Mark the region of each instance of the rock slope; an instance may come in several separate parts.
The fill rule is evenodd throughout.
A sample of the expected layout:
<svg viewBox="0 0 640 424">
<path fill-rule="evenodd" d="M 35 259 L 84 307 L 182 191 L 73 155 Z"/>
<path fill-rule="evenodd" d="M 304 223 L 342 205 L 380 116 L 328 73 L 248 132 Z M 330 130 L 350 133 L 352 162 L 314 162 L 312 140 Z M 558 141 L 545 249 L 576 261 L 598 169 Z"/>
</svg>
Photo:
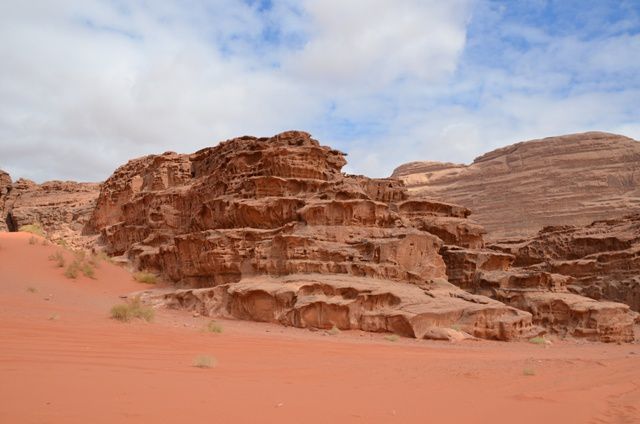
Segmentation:
<svg viewBox="0 0 640 424">
<path fill-rule="evenodd" d="M 599 132 L 589 132 L 517 143 L 491 152 L 477 158 L 468 166 L 448 163 L 428 162 L 413 162 L 398 167 L 392 175 L 406 183 L 411 193 L 460 204 L 472 210 L 475 219 L 487 229 L 489 240 L 534 235 L 545 226 L 558 225 L 586 225 L 595 220 L 617 217 L 640 210 L 640 142 L 623 136 Z"/>
<path fill-rule="evenodd" d="M 36 224 L 41 227 L 49 239 L 63 243 L 73 247 L 84 247 L 91 243 L 91 239 L 83 236 L 83 230 L 88 221 L 95 206 L 95 202 L 98 196 L 100 185 L 96 183 L 80 183 L 69 181 L 49 181 L 41 184 L 37 184 L 30 180 L 22 179 L 12 182 L 10 176 L 5 172 L 0 171 L 0 212 L 1 218 L 0 231 L 17 231 L 23 226 Z"/>
<path fill-rule="evenodd" d="M 624 217 L 594 222 L 586 226 L 561 226 L 544 228 L 535 237 L 519 240 L 509 240 L 495 243 L 492 248 L 514 255 L 514 265 L 523 269 L 536 270 L 567 275 L 572 277 L 567 286 L 572 292 L 596 299 L 606 299 L 629 304 L 635 311 L 640 311 L 640 213 Z"/>
<path fill-rule="evenodd" d="M 186 156 L 169 152 L 133 160 L 118 169 L 102 186 L 88 230 L 98 231 L 109 254 L 126 256 L 138 268 L 154 272 L 184 289 L 144 295 L 152 301 L 207 313 L 295 326 L 386 331 L 419 338 L 457 338 L 464 332 L 482 338 L 510 340 L 538 333 L 532 322 L 553 332 L 603 341 L 632 341 L 634 316 L 627 305 L 599 302 L 567 291 L 565 277 L 538 270 L 529 272 L 529 278 L 511 267 L 514 255 L 484 248 L 483 227 L 468 219 L 469 211 L 466 207 L 418 197 L 409 198 L 405 186 L 396 179 L 373 179 L 340 173 L 346 162 L 343 153 L 321 145 L 304 132 L 290 131 L 270 138 L 240 137 Z"/>
</svg>

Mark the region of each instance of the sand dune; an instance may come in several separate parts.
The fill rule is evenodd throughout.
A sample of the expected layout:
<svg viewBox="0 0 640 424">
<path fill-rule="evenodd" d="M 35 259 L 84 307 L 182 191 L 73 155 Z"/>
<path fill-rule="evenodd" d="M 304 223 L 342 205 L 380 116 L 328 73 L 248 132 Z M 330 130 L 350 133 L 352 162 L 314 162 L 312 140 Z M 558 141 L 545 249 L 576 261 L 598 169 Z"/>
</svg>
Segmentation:
<svg viewBox="0 0 640 424">
<path fill-rule="evenodd" d="M 119 267 L 102 262 L 94 279 L 67 279 L 48 257 L 60 247 L 29 243 L 30 234 L 4 233 L 0 236 L 0 423 L 112 423 L 185 422 L 252 423 L 256 422 L 467 423 L 629 423 L 640 422 L 640 346 L 636 344 L 614 345 L 609 344 L 557 342 L 547 347 L 524 342 L 509 343 L 470 341 L 455 344 L 407 339 L 390 342 L 381 335 L 345 331 L 337 335 L 242 321 L 222 321 L 223 334 L 202 332 L 209 319 L 175 311 L 158 311 L 154 323 L 135 322 L 126 324 L 108 318 L 109 307 L 119 302 L 120 295 L 145 288 Z M 216 358 L 216 366 L 210 369 L 195 368 L 192 361 L 201 354 Z"/>
</svg>

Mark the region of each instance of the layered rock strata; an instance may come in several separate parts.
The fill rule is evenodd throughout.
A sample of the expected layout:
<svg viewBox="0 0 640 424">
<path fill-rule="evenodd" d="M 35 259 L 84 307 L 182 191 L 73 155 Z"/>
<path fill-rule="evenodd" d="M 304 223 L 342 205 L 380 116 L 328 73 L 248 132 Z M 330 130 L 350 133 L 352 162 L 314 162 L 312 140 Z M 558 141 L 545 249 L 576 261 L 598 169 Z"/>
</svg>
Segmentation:
<svg viewBox="0 0 640 424">
<path fill-rule="evenodd" d="M 411 193 L 460 204 L 474 211 L 474 218 L 488 230 L 488 239 L 493 240 L 515 237 L 533 236 L 545 226 L 569 225 L 586 225 L 595 220 L 606 219 L 640 211 L 640 142 L 623 136 L 599 132 L 590 132 L 523 142 L 498 149 L 476 158 L 471 165 L 431 162 L 414 162 L 399 166 L 392 175 L 405 182 Z"/>
<path fill-rule="evenodd" d="M 236 318 L 278 322 L 301 327 L 356 328 L 371 331 L 389 331 L 416 337 L 436 337 L 453 325 L 477 337 L 510 340 L 532 332 L 530 314 L 485 297 L 472 295 L 446 282 L 445 264 L 440 253 L 444 238 L 474 248 L 482 244 L 482 228 L 467 220 L 468 210 L 459 206 L 420 199 L 407 200 L 407 192 L 400 181 L 343 175 L 340 171 L 346 162 L 341 152 L 320 145 L 304 132 L 286 132 L 271 138 L 240 137 L 186 156 L 169 153 L 129 161 L 104 183 L 92 218 L 110 254 L 127 256 L 135 266 L 158 273 L 171 282 L 188 288 L 168 295 L 177 304 L 196 302 L 199 308 Z"/>
<path fill-rule="evenodd" d="M 80 183 L 69 181 L 50 181 L 40 184 L 23 178 L 13 182 L 7 173 L 0 172 L 0 213 L 2 217 L 0 230 L 7 231 L 18 231 L 22 226 L 35 225 L 41 227 L 47 237 L 54 241 L 58 241 L 72 247 L 86 247 L 91 244 L 92 238 L 83 236 L 83 230 L 93 211 L 99 193 L 100 185 L 96 183 Z"/>
<path fill-rule="evenodd" d="M 601 303 L 567 291 L 566 277 L 540 270 L 526 274 L 510 267 L 516 258 L 510 253 L 484 248 L 483 227 L 468 219 L 469 208 L 421 197 L 409 197 L 403 183 L 394 179 L 372 179 L 340 173 L 346 162 L 342 153 L 319 144 L 306 133 L 291 131 L 269 138 L 240 137 L 186 156 L 169 152 L 133 160 L 120 168 L 103 184 L 91 221 L 111 255 L 125 255 L 136 267 L 154 272 L 184 289 L 150 297 L 159 302 L 208 314 L 310 327 L 388 331 L 413 337 L 446 338 L 459 331 L 483 338 L 510 340 L 536 333 L 532 321 L 552 332 L 603 341 L 631 341 L 634 315 L 626 305 Z"/>
</svg>

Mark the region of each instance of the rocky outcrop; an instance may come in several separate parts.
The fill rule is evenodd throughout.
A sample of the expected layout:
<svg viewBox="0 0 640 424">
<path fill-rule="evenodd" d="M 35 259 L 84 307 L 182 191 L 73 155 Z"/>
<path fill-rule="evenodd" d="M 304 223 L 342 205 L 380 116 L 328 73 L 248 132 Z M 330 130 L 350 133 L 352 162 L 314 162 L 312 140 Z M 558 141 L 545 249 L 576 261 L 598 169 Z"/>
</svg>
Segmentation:
<svg viewBox="0 0 640 424">
<path fill-rule="evenodd" d="M 189 155 L 166 154 L 133 160 L 119 169 L 104 183 L 92 218 L 109 253 L 128 257 L 134 266 L 161 274 L 169 282 L 187 288 L 162 296 L 173 305 L 188 304 L 205 312 L 303 327 L 356 328 L 372 331 L 390 331 L 415 337 L 435 337 L 453 325 L 478 337 L 508 340 L 532 333 L 531 315 L 486 297 L 472 295 L 446 282 L 445 264 L 440 252 L 444 239 L 470 247 L 482 246 L 482 228 L 467 219 L 468 209 L 454 205 L 422 199 L 407 200 L 406 188 L 397 180 L 344 175 L 340 170 L 346 163 L 343 153 L 321 145 L 306 133 L 291 131 L 269 138 L 240 137 Z"/>
<path fill-rule="evenodd" d="M 68 181 L 49 181 L 41 184 L 25 179 L 19 179 L 13 183 L 7 173 L 0 173 L 0 209 L 3 225 L 0 230 L 9 231 L 17 231 L 23 226 L 37 224 L 49 239 L 63 243 L 72 247 L 84 247 L 91 243 L 92 238 L 83 236 L 83 228 L 88 222 L 95 205 L 95 201 L 99 192 L 99 184 L 91 183 L 79 183 Z"/>
<path fill-rule="evenodd" d="M 5 212 L 5 205 L 8 195 L 11 190 L 12 182 L 10 175 L 6 172 L 0 169 L 0 231 L 8 231 L 7 216 Z"/>
<path fill-rule="evenodd" d="M 601 303 L 567 291 L 566 277 L 539 270 L 528 274 L 513 268 L 514 254 L 484 247 L 484 228 L 468 218 L 469 208 L 427 198 L 409 196 L 403 183 L 394 179 L 373 179 L 342 174 L 344 155 L 313 140 L 307 133 L 291 131 L 270 138 L 240 137 L 189 155 L 167 153 L 133 160 L 120 168 L 103 184 L 91 221 L 109 253 L 127 257 L 135 267 L 160 274 L 165 280 L 184 289 L 146 295 L 149 299 L 169 306 L 192 309 L 204 314 L 283 323 L 291 326 L 387 331 L 418 338 L 446 338 L 459 331 L 478 337 L 507 341 L 539 332 L 532 321 L 554 333 L 605 341 L 631 341 L 634 316 L 625 305 Z"/>
<path fill-rule="evenodd" d="M 548 227 L 540 231 L 535 237 L 519 240 L 510 240 L 494 243 L 493 248 L 514 256 L 514 265 L 523 268 L 567 275 L 573 278 L 567 286 L 574 293 L 584 295 L 594 299 L 604 299 L 625 303 L 640 312 L 640 213 L 621 218 L 597 221 L 585 226 L 570 226 Z"/>
<path fill-rule="evenodd" d="M 405 182 L 411 193 L 460 204 L 472 210 L 475 219 L 488 230 L 487 239 L 494 240 L 512 237 L 532 236 L 545 226 L 570 225 L 586 225 L 595 220 L 617 217 L 640 210 L 640 143 L 624 136 L 598 132 L 591 132 L 524 142 L 498 149 L 477 158 L 468 166 L 455 164 L 432 162 L 414 162 L 398 167 L 392 176 Z"/>
</svg>

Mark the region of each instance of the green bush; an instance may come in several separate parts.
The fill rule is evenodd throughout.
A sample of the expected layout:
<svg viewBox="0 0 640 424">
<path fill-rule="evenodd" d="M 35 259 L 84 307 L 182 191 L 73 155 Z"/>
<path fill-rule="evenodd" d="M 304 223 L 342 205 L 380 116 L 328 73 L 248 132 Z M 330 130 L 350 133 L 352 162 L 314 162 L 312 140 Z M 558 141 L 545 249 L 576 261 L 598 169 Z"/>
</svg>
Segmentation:
<svg viewBox="0 0 640 424">
<path fill-rule="evenodd" d="M 45 235 L 44 231 L 39 223 L 33 223 L 35 224 L 30 224 L 21 226 L 18 230 L 21 232 L 26 232 L 37 235 L 42 237 L 46 236 Z"/>
<path fill-rule="evenodd" d="M 144 271 L 140 271 L 133 274 L 134 279 L 139 282 L 147 284 L 155 284 L 157 280 L 157 278 L 155 274 L 148 272 Z"/>
<path fill-rule="evenodd" d="M 207 331 L 220 334 L 221 333 L 223 332 L 223 328 L 220 324 L 215 321 L 210 321 L 207 326 Z"/>
<path fill-rule="evenodd" d="M 151 323 L 155 315 L 155 311 L 151 308 L 143 305 L 137 297 L 132 302 L 124 304 L 119 304 L 112 307 L 110 313 L 112 318 L 124 322 L 128 322 L 133 319 L 138 318 Z"/>
<path fill-rule="evenodd" d="M 204 356 L 199 356 L 194 359 L 193 367 L 203 368 L 211 368 L 215 366 L 216 362 L 215 358 L 214 358 L 210 356 L 206 356 L 202 355 Z"/>
<path fill-rule="evenodd" d="M 529 342 L 533 344 L 537 344 L 541 345 L 546 343 L 546 341 L 544 337 L 543 337 L 537 336 L 539 337 L 534 337 L 530 339 L 529 338 Z"/>
<path fill-rule="evenodd" d="M 50 255 L 48 259 L 55 262 L 56 266 L 62 269 L 65 265 L 65 261 L 64 257 L 61 252 L 57 251 L 54 254 Z"/>
</svg>

